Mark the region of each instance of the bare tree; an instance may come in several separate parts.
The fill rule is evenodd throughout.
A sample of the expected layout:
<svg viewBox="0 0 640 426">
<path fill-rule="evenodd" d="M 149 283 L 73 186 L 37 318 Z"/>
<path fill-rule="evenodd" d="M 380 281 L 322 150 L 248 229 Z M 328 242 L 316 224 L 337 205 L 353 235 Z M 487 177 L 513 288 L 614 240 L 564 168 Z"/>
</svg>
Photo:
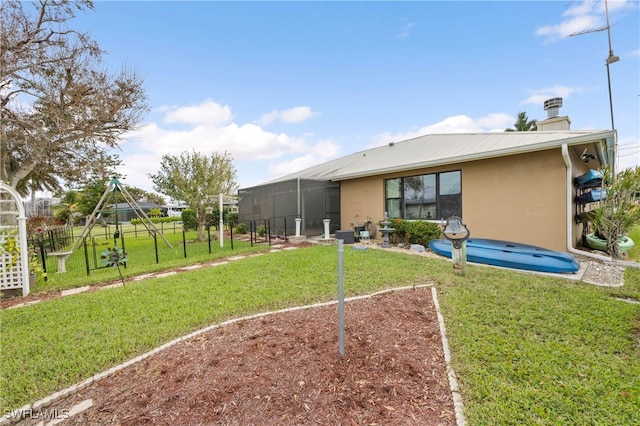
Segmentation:
<svg viewBox="0 0 640 426">
<path fill-rule="evenodd" d="M 81 181 L 111 149 L 118 146 L 120 136 L 125 132 L 136 129 L 148 109 L 142 81 L 134 71 L 124 68 L 118 74 L 110 74 L 102 64 L 103 50 L 86 34 L 70 29 L 68 25 L 78 12 L 93 10 L 93 1 L 43 0 L 31 4 L 15 0 L 1 0 L 0 7 L 1 24 L 0 29 L 0 179 L 23 193 L 44 188 L 55 189 L 61 179 L 69 183 Z"/>
</svg>

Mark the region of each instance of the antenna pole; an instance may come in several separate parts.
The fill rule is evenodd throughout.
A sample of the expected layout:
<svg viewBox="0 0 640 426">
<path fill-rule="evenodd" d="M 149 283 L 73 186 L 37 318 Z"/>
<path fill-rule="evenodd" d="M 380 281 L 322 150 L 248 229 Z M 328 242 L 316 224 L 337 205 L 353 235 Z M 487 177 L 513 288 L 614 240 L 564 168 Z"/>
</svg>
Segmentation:
<svg viewBox="0 0 640 426">
<path fill-rule="evenodd" d="M 619 60 L 619 57 L 615 56 L 613 52 L 611 40 L 610 24 L 608 10 L 608 2 L 609 1 L 605 0 L 605 9 L 607 28 L 608 39 L 609 53 L 608 57 L 606 61 L 607 74 L 608 86 L 610 108 L 611 122 L 611 129 L 614 130 L 615 129 L 614 120 L 613 106 L 612 101 L 612 95 L 610 73 L 609 66 L 610 64 Z"/>
<path fill-rule="evenodd" d="M 612 95 L 610 70 L 609 66 L 613 63 L 617 62 L 621 59 L 613 53 L 611 38 L 611 29 L 608 11 L 608 0 L 604 0 L 605 5 L 606 25 L 605 27 L 596 28 L 577 32 L 569 35 L 569 37 L 581 35 L 590 33 L 603 31 L 606 30 L 608 37 L 608 48 L 609 46 L 608 56 L 605 62 L 607 73 L 608 92 L 610 109 L 611 129 L 613 132 L 615 128 Z M 612 178 L 615 177 L 615 171 L 617 159 L 617 136 L 614 132 L 613 153 L 611 161 L 611 166 Z"/>
</svg>

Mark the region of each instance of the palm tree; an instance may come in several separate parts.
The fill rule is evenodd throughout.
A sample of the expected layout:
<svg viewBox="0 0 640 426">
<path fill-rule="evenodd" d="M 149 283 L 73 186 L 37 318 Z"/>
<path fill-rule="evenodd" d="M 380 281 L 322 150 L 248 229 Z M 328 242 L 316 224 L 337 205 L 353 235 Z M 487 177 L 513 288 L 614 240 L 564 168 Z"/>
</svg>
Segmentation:
<svg viewBox="0 0 640 426">
<path fill-rule="evenodd" d="M 78 211 L 79 207 L 79 203 L 80 197 L 78 192 L 70 190 L 66 192 L 63 196 L 59 204 L 53 206 L 54 216 L 60 219 L 65 221 L 68 225 L 73 225 L 75 218 L 82 215 Z"/>
<path fill-rule="evenodd" d="M 521 131 L 537 131 L 537 120 L 535 119 L 529 120 L 527 116 L 526 112 L 519 112 L 516 122 L 514 124 L 515 129 L 509 128 L 505 129 L 506 132 Z"/>
</svg>

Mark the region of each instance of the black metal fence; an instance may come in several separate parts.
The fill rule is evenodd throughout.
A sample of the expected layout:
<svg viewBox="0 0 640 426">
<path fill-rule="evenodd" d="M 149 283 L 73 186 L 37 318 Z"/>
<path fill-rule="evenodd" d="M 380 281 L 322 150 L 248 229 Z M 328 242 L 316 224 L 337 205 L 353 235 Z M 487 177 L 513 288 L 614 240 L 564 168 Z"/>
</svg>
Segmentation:
<svg viewBox="0 0 640 426">
<path fill-rule="evenodd" d="M 221 235 L 224 239 L 225 250 L 234 250 L 234 245 L 241 244 L 253 246 L 257 244 L 271 244 L 275 241 L 286 241 L 286 233 L 271 234 L 272 227 L 270 219 L 246 221 L 247 234 L 238 234 L 233 231 L 238 223 L 224 223 L 222 231 L 217 226 L 207 226 L 205 230 L 205 241 L 196 241 L 196 231 L 186 231 L 180 222 L 171 222 L 154 224 L 159 232 L 141 225 L 114 226 L 116 225 L 95 226 L 91 233 L 76 243 L 80 235 L 75 236 L 73 227 L 61 227 L 38 232 L 28 236 L 28 244 L 31 255 L 37 260 L 38 266 L 32 265 L 32 267 L 40 268 L 45 282 L 54 274 L 66 272 L 65 278 L 70 279 L 79 275 L 88 276 L 95 271 L 111 267 L 105 260 L 105 252 L 113 248 L 121 249 L 126 255 L 122 267 L 126 269 L 129 263 L 160 264 L 171 261 L 176 264 L 175 257 L 198 257 L 206 260 L 206 256 L 212 254 L 214 250 L 219 250 L 216 246 Z M 70 253 L 75 242 L 77 249 Z M 55 274 L 56 281 L 62 277 Z"/>
<path fill-rule="evenodd" d="M 295 231 L 295 226 L 294 221 L 296 216 L 281 216 L 264 219 L 240 220 L 237 224 L 244 224 L 249 233 L 251 245 L 252 244 L 268 243 L 270 245 L 276 242 L 284 242 L 288 241 L 288 236 L 292 235 Z"/>
</svg>

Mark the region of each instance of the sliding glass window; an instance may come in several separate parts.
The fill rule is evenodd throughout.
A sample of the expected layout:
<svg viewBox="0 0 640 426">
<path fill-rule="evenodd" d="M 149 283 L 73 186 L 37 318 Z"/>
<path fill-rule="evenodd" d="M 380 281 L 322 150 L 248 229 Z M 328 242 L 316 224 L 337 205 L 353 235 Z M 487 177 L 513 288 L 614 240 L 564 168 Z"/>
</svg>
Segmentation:
<svg viewBox="0 0 640 426">
<path fill-rule="evenodd" d="M 461 171 L 456 171 L 389 179 L 385 181 L 385 201 L 386 210 L 391 218 L 430 220 L 436 220 L 454 215 L 461 216 Z"/>
</svg>

